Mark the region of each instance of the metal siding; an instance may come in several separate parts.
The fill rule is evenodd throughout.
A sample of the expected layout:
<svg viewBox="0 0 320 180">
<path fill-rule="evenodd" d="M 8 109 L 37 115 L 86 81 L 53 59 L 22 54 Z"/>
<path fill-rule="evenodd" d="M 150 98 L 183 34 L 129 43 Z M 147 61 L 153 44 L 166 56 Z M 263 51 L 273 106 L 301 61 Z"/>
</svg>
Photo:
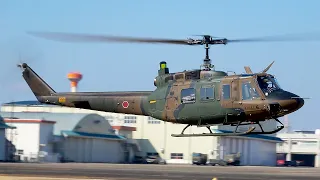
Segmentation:
<svg viewBox="0 0 320 180">
<path fill-rule="evenodd" d="M 64 152 L 65 156 L 64 158 L 68 161 L 73 161 L 77 162 L 77 145 L 76 143 L 77 139 L 75 138 L 69 137 L 71 138 L 66 138 L 65 143 L 64 141 L 65 147 L 65 154 Z"/>
<path fill-rule="evenodd" d="M 254 139 L 248 140 L 249 142 L 249 152 L 248 150 L 249 158 L 248 156 L 249 162 L 248 161 L 247 165 L 253 165 L 262 166 L 260 165 L 267 166 L 272 166 L 276 165 L 276 153 L 275 148 L 276 150 L 276 144 L 272 142 L 265 141 L 261 141 Z"/>
<path fill-rule="evenodd" d="M 84 155 L 85 153 L 84 162 L 85 162 L 87 163 L 92 161 L 92 147 L 91 149 L 92 145 L 92 139 L 85 139 L 84 146 L 84 152 L 85 150 Z"/>
<path fill-rule="evenodd" d="M 240 166 L 242 164 L 243 158 L 244 153 L 242 148 L 243 140 L 244 139 L 238 139 L 237 144 L 237 151 L 241 153 L 240 162 Z"/>
<path fill-rule="evenodd" d="M 240 152 L 241 154 L 241 165 L 257 165 L 270 166 L 274 166 L 276 162 L 275 157 L 276 159 L 276 153 L 275 149 L 276 147 L 276 143 L 254 139 L 233 138 L 229 137 L 223 137 L 222 140 L 221 145 L 221 149 L 223 146 L 224 154 L 225 155 L 231 153 L 236 153 Z"/>
<path fill-rule="evenodd" d="M 0 129 L 0 160 L 6 160 L 5 154 L 6 150 L 6 145 L 5 141 L 6 143 L 5 133 L 5 129 Z"/>
<path fill-rule="evenodd" d="M 83 138 L 76 138 L 77 150 L 77 162 L 83 162 L 84 160 L 84 150 L 83 145 L 84 147 L 85 139 Z"/>
<path fill-rule="evenodd" d="M 241 161 L 242 161 L 241 165 L 247 165 L 248 163 L 248 150 L 247 146 L 248 148 L 247 144 L 247 142 L 248 144 L 247 139 L 243 139 L 242 152 L 242 157 Z"/>
<path fill-rule="evenodd" d="M 121 150 L 120 143 L 117 141 L 111 141 L 103 139 L 93 139 L 93 147 L 92 145 L 93 151 L 93 161 L 96 162 L 105 162 L 114 163 L 121 162 L 123 155 L 123 151 Z"/>
<path fill-rule="evenodd" d="M 247 152 L 246 150 L 247 154 L 247 161 L 246 165 L 250 165 L 251 163 L 251 141 L 247 139 L 246 138 L 247 144 L 246 143 Z"/>
<path fill-rule="evenodd" d="M 44 144 L 45 146 L 40 148 L 40 151 L 44 151 L 47 152 L 49 156 L 51 156 L 53 152 L 53 148 L 51 143 L 50 142 L 52 139 L 54 124 L 41 123 L 40 126 L 40 131 L 39 142 L 40 144 Z"/>
<path fill-rule="evenodd" d="M 97 163 L 101 162 L 106 163 L 117 163 L 122 161 L 123 155 L 120 145 L 121 144 L 117 141 L 111 141 L 103 139 L 85 138 L 78 138 L 70 137 L 65 140 L 65 157 L 69 160 L 77 162 L 88 162 Z"/>
</svg>

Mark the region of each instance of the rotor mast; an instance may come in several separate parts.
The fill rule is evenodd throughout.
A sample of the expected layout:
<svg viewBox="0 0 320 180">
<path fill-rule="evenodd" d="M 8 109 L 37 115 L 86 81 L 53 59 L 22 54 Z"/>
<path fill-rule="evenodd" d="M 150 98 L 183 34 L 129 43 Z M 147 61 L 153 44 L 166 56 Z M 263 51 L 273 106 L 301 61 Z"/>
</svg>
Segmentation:
<svg viewBox="0 0 320 180">
<path fill-rule="evenodd" d="M 210 45 L 222 44 L 226 45 L 227 43 L 227 39 L 223 38 L 224 39 L 213 39 L 213 37 L 209 35 L 203 35 L 202 34 L 203 38 L 202 40 L 198 40 L 190 39 L 189 40 L 188 44 L 193 45 L 205 45 L 205 57 L 203 61 L 203 64 L 199 67 L 203 67 L 203 70 L 210 71 L 214 66 L 215 65 L 211 64 L 211 60 L 209 56 L 209 53 Z"/>
<path fill-rule="evenodd" d="M 205 70 L 211 70 L 211 68 L 214 68 L 214 65 L 211 64 L 211 60 L 209 56 L 209 51 L 210 47 L 208 43 L 205 44 L 205 49 L 206 53 L 204 61 L 202 65 L 200 66 L 204 67 Z M 210 40 L 211 37 L 209 36 L 204 36 L 205 42 L 209 42 L 207 41 Z"/>
</svg>

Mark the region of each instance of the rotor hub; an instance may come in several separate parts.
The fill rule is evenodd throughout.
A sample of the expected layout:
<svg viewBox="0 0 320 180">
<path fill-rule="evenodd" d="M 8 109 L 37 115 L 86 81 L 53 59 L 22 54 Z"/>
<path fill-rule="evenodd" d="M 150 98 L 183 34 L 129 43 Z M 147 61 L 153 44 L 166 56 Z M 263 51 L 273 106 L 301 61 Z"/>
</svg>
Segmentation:
<svg viewBox="0 0 320 180">
<path fill-rule="evenodd" d="M 203 71 L 204 70 L 210 71 L 213 67 L 214 69 L 214 65 L 211 64 L 211 60 L 209 56 L 209 52 L 210 46 L 211 45 L 223 44 L 226 45 L 228 40 L 225 38 L 214 39 L 212 36 L 208 35 L 203 35 L 203 39 L 201 40 L 199 40 L 189 39 L 188 43 L 190 44 L 188 45 L 205 45 L 205 50 L 206 52 L 205 57 L 203 61 L 203 63 L 200 68 L 203 67 Z"/>
</svg>

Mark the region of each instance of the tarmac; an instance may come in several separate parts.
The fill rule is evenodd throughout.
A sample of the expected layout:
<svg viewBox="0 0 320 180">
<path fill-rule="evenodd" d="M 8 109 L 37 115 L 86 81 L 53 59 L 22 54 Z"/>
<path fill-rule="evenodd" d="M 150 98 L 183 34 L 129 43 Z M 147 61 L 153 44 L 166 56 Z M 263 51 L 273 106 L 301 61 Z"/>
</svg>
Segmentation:
<svg viewBox="0 0 320 180">
<path fill-rule="evenodd" d="M 263 180 L 268 180 L 272 179 L 283 180 L 320 179 L 320 172 L 318 168 L 286 167 L 277 167 L 230 166 L 207 166 L 185 165 L 164 165 L 128 164 L 100 164 L 66 163 L 0 163 L 0 179 L 3 180 L 50 180 L 61 180 L 68 179 L 72 180 L 95 179 L 100 180 L 104 179 L 111 180 L 130 180 L 141 179 L 156 180 L 165 179 L 174 180 L 178 179 L 199 180 L 252 180 L 256 179 Z"/>
</svg>

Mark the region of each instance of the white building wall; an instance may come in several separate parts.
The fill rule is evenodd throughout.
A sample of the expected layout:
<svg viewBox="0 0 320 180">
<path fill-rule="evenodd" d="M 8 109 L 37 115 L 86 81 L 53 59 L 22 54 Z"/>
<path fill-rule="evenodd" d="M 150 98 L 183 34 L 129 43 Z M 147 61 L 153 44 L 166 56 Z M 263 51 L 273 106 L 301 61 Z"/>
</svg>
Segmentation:
<svg viewBox="0 0 320 180">
<path fill-rule="evenodd" d="M 37 158 L 42 158 L 41 161 L 50 161 L 57 162 L 57 155 L 52 153 L 53 149 L 51 142 L 53 138 L 53 124 L 51 123 L 32 122 L 34 120 L 30 120 L 31 122 L 28 122 L 28 120 L 23 120 L 27 122 L 16 122 L 8 120 L 6 121 L 8 125 L 16 126 L 16 129 L 6 129 L 6 137 L 14 146 L 17 155 L 21 155 L 20 156 L 21 161 L 28 160 L 28 161 L 33 159 L 37 161 L 40 160 Z M 22 153 L 18 152 L 22 150 Z"/>
<path fill-rule="evenodd" d="M 6 140 L 5 135 L 6 129 L 0 129 L 0 161 L 5 161 L 6 159 Z"/>
<path fill-rule="evenodd" d="M 19 150 L 23 150 L 23 154 L 21 155 L 21 159 L 24 159 L 25 156 L 28 160 L 29 159 L 33 157 L 36 158 L 38 153 L 39 147 L 39 137 L 40 127 L 39 123 L 12 123 L 8 122 L 6 123 L 10 126 L 14 126 L 17 128 L 15 129 L 7 129 L 6 133 L 6 137 L 15 147 L 17 151 Z"/>
<path fill-rule="evenodd" d="M 318 145 L 320 141 L 320 136 L 319 136 L 315 134 L 309 134 L 291 133 L 282 133 L 284 134 L 279 134 L 276 136 L 281 138 L 286 141 L 285 142 L 277 145 L 277 152 L 280 153 L 289 153 L 287 152 L 302 154 L 317 154 L 319 151 L 319 147 Z"/>
<path fill-rule="evenodd" d="M 291 160 L 291 155 L 294 154 L 305 154 L 316 155 L 315 158 L 315 167 L 320 167 L 320 136 L 316 134 L 308 134 L 292 132 L 293 133 L 282 133 L 277 135 L 277 137 L 281 138 L 285 141 L 282 143 L 277 144 L 277 153 L 283 153 L 287 154 L 286 159 L 287 160 Z"/>
</svg>

